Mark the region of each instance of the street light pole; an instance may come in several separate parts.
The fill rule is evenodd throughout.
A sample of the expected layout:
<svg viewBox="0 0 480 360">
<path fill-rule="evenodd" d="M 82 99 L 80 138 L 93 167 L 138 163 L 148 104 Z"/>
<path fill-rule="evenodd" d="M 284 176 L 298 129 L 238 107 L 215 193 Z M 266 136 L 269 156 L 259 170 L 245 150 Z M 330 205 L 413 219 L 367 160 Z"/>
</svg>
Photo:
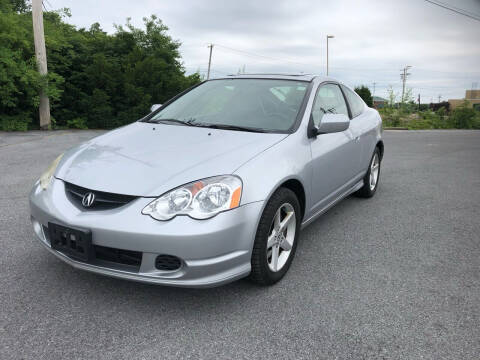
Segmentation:
<svg viewBox="0 0 480 360">
<path fill-rule="evenodd" d="M 214 44 L 211 44 L 207 46 L 210 48 L 209 57 L 208 68 L 207 77 L 207 81 L 210 77 L 211 63 L 213 47 L 214 47 Z"/>
<path fill-rule="evenodd" d="M 328 46 L 329 40 L 330 38 L 334 38 L 334 36 L 332 35 L 327 35 L 327 70 L 326 72 L 328 77 L 329 73 L 329 55 Z"/>
</svg>

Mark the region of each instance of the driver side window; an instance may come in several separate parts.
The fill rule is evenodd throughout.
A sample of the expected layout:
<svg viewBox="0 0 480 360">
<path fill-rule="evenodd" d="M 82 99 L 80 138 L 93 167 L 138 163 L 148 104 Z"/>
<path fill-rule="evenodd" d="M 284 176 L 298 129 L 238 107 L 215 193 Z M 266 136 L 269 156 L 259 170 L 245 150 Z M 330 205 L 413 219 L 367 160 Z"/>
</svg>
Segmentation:
<svg viewBox="0 0 480 360">
<path fill-rule="evenodd" d="M 324 114 L 328 113 L 337 114 L 345 114 L 348 118 L 348 109 L 343 95 L 338 85 L 334 84 L 325 84 L 320 87 L 317 92 L 315 100 L 313 105 L 312 112 L 313 121 L 315 126 L 319 126 L 319 125 Z"/>
</svg>

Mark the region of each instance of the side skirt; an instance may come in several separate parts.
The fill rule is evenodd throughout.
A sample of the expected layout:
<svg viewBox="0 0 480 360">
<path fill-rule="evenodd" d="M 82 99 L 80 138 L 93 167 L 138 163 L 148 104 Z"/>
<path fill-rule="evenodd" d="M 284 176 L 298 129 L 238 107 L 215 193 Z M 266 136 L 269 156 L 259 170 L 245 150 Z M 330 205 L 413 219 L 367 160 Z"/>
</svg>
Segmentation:
<svg viewBox="0 0 480 360">
<path fill-rule="evenodd" d="M 353 186 L 333 200 L 320 210 L 309 218 L 304 221 L 301 225 L 301 229 L 303 229 L 332 207 L 346 197 L 351 194 L 362 188 L 363 184 L 363 178 Z"/>
</svg>

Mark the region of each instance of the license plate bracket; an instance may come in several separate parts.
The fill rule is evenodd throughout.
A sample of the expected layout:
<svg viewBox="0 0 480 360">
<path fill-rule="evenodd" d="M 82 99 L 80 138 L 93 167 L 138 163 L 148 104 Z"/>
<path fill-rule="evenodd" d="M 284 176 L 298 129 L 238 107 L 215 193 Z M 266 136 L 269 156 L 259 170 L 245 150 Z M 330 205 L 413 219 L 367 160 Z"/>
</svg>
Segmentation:
<svg viewBox="0 0 480 360">
<path fill-rule="evenodd" d="M 92 236 L 91 231 L 80 230 L 48 222 L 49 237 L 52 249 L 56 250 L 76 260 L 88 262 L 92 259 Z"/>
</svg>

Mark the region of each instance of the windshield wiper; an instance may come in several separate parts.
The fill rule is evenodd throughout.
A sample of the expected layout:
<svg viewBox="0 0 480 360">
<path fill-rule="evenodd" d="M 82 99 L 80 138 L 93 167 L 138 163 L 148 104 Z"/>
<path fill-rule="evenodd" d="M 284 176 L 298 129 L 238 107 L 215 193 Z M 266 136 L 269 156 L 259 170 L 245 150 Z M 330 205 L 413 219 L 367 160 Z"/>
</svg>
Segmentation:
<svg viewBox="0 0 480 360">
<path fill-rule="evenodd" d="M 234 125 L 218 124 L 196 124 L 194 125 L 199 126 L 216 129 L 231 130 L 241 131 L 252 132 L 264 133 L 268 132 L 267 130 L 259 128 L 253 128 Z"/>
<path fill-rule="evenodd" d="M 193 124 L 195 123 L 191 120 L 183 121 L 184 120 L 172 119 L 157 119 L 153 120 L 149 120 L 148 122 L 153 123 L 157 123 L 155 124 L 162 123 L 174 123 L 181 124 L 187 126 L 198 126 L 197 124 Z"/>
<path fill-rule="evenodd" d="M 154 123 L 177 123 L 186 126 L 190 126 L 210 128 L 216 129 L 231 130 L 251 132 L 265 133 L 269 131 L 259 128 L 253 128 L 234 125 L 218 124 L 212 124 L 206 123 L 196 122 L 196 119 L 192 118 L 193 119 L 185 120 L 186 121 L 175 119 L 158 119 L 148 121 Z"/>
</svg>

